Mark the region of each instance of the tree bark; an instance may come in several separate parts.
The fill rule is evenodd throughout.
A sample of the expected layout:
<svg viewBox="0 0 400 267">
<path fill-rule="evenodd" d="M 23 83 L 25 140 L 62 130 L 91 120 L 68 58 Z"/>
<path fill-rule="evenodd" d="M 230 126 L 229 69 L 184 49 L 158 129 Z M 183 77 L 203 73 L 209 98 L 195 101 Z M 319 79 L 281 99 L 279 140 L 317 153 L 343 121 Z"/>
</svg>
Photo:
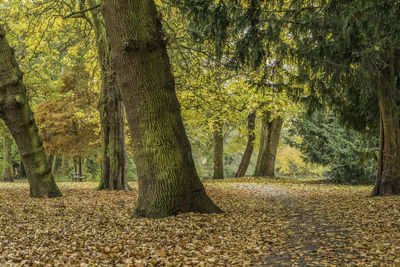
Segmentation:
<svg viewBox="0 0 400 267">
<path fill-rule="evenodd" d="M 23 75 L 15 59 L 13 51 L 9 46 L 5 38 L 5 29 L 0 25 L 0 115 L 9 129 L 18 147 L 23 162 L 30 186 L 30 197 L 57 197 L 61 195 L 52 175 L 38 132 L 33 116 L 33 114 L 29 106 L 25 88 L 22 81 Z"/>
<path fill-rule="evenodd" d="M 25 178 L 26 176 L 26 175 L 23 163 L 22 164 L 22 160 L 18 165 L 18 178 Z"/>
<path fill-rule="evenodd" d="M 380 149 L 380 157 L 378 163 L 378 170 L 376 183 L 371 196 L 387 196 L 400 194 L 400 132 L 399 117 L 394 106 L 399 104 L 395 101 L 398 99 L 398 90 L 396 84 L 396 75 L 394 69 L 394 54 L 392 49 L 387 49 L 387 66 L 382 72 L 377 82 L 377 92 L 381 121 L 380 132 L 381 130 Z"/>
<path fill-rule="evenodd" d="M 91 19 L 96 38 L 97 50 L 101 69 L 102 87 L 98 108 L 100 113 L 102 154 L 101 167 L 101 177 L 98 189 L 117 190 L 131 190 L 127 183 L 126 160 L 125 129 L 124 111 L 119 87 L 116 79 L 115 66 L 112 61 L 110 45 L 107 36 L 104 20 L 98 8 L 93 8 L 97 6 L 101 3 L 95 0 L 88 0 L 89 7 L 94 9 L 91 10 Z"/>
<path fill-rule="evenodd" d="M 223 179 L 224 177 L 224 146 L 223 129 L 223 125 L 221 122 L 217 122 L 216 124 L 215 122 L 215 128 L 213 133 L 214 145 L 214 155 L 213 159 L 214 163 L 213 168 L 213 179 Z"/>
<path fill-rule="evenodd" d="M 131 134 L 139 184 L 139 194 L 138 203 L 133 216 L 155 218 L 164 217 L 190 211 L 205 213 L 222 212 L 206 194 L 203 186 L 197 174 L 193 160 L 190 145 L 183 124 L 179 105 L 175 92 L 174 78 L 171 73 L 170 64 L 161 32 L 161 24 L 153 0 L 105 0 L 103 6 L 103 12 L 105 18 L 117 74 Z"/>
<path fill-rule="evenodd" d="M 249 114 L 248 119 L 248 123 L 247 127 L 248 131 L 248 140 L 245 151 L 243 155 L 239 166 L 237 171 L 235 175 L 236 178 L 245 176 L 246 173 L 251 160 L 252 155 L 253 153 L 254 147 L 255 133 L 254 135 L 255 125 L 256 113 L 257 112 L 253 111 Z"/>
<path fill-rule="evenodd" d="M 259 172 L 261 161 L 262 155 L 263 149 L 264 151 L 265 140 L 268 130 L 268 125 L 270 118 L 270 114 L 269 112 L 265 112 L 263 115 L 261 124 L 260 141 L 259 146 L 259 150 L 256 163 L 254 174 L 253 176 L 257 176 L 255 175 Z"/>
<path fill-rule="evenodd" d="M 4 171 L 4 181 L 7 182 L 13 182 L 12 169 L 12 164 L 11 160 L 12 156 L 11 153 L 11 149 L 12 141 L 8 133 L 5 133 L 3 137 L 3 151 Z"/>
<path fill-rule="evenodd" d="M 260 157 L 260 161 L 258 166 L 256 166 L 254 176 L 265 177 L 275 177 L 275 162 L 280 135 L 281 130 L 283 123 L 282 118 L 278 117 L 270 121 L 264 120 L 263 123 L 265 123 L 265 135 L 263 139 L 263 143 L 262 150 L 258 153 L 261 153 Z"/>
<path fill-rule="evenodd" d="M 78 159 L 78 179 L 81 180 L 82 178 L 82 159 L 80 156 Z"/>
</svg>

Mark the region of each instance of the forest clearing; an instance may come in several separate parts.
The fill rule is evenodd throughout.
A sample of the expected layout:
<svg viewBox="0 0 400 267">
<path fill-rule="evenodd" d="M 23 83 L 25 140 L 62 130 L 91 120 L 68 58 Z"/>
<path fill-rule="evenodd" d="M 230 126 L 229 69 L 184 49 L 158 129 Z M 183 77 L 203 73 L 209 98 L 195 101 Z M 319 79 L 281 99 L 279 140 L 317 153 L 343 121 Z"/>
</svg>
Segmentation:
<svg viewBox="0 0 400 267">
<path fill-rule="evenodd" d="M 0 266 L 359 266 L 400 266 L 400 1 L 386 0 L 28 0 L 0 0 L 0 181 Z"/>
<path fill-rule="evenodd" d="M 226 213 L 205 215 L 190 213 L 155 220 L 130 218 L 137 200 L 137 190 L 129 192 L 121 191 L 116 192 L 93 190 L 95 183 L 59 183 L 64 196 L 56 199 L 26 199 L 28 188 L 27 183 L 1 184 L 0 191 L 0 264 L 14 264 L 21 263 L 31 266 L 55 265 L 106 266 L 313 266 L 395 266 L 400 264 L 400 201 L 397 197 L 367 198 L 371 186 L 347 186 L 308 181 L 281 179 L 240 178 L 221 181 L 206 181 L 205 186 L 209 195 Z M 135 189 L 137 183 L 130 183 Z"/>
</svg>

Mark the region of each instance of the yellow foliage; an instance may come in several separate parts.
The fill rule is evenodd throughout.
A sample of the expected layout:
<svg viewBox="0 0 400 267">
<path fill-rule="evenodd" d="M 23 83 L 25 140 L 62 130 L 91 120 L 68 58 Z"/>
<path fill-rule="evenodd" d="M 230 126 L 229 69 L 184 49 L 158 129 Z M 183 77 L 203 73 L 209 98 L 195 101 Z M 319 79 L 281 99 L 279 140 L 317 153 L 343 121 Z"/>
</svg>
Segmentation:
<svg viewBox="0 0 400 267">
<path fill-rule="evenodd" d="M 306 163 L 303 159 L 303 155 L 299 150 L 288 145 L 281 145 L 278 150 L 276 161 L 276 166 L 279 170 L 280 174 L 291 176 L 292 175 L 307 175 L 318 176 L 322 177 L 322 176 L 326 169 L 316 164 Z"/>
</svg>

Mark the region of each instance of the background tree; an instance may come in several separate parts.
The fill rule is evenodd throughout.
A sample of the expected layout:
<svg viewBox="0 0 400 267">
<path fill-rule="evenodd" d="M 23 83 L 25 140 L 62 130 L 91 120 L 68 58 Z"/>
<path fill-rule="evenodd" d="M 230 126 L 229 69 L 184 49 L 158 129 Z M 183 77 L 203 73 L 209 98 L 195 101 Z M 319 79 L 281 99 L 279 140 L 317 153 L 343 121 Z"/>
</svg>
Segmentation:
<svg viewBox="0 0 400 267">
<path fill-rule="evenodd" d="M 298 120 L 293 120 L 290 135 L 284 138 L 284 142 L 300 149 L 303 154 L 306 161 L 315 163 L 329 167 L 328 177 L 335 182 L 353 184 L 373 184 L 376 173 L 379 141 L 377 136 L 364 134 L 358 132 L 344 127 L 334 115 L 319 111 L 311 115 L 303 114 Z"/>
<path fill-rule="evenodd" d="M 292 24 L 290 30 L 296 41 L 296 55 L 298 59 L 300 73 L 310 82 L 312 95 L 311 101 L 318 104 L 329 105 L 350 125 L 364 131 L 368 125 L 371 129 L 376 128 L 380 117 L 381 139 L 377 179 L 372 195 L 389 195 L 400 194 L 400 151 L 399 142 L 400 134 L 398 110 L 399 100 L 397 80 L 399 76 L 398 66 L 399 44 L 398 31 L 400 25 L 392 23 L 399 19 L 400 4 L 395 1 L 354 1 L 321 1 L 316 5 L 312 6 L 293 4 L 294 9 L 301 10 L 300 14 L 289 14 L 285 17 L 295 17 L 301 24 Z"/>
<path fill-rule="evenodd" d="M 254 147 L 255 135 L 255 131 L 254 133 L 255 128 L 256 112 L 252 110 L 247 119 L 248 119 L 248 127 L 247 125 L 248 131 L 248 139 L 245 151 L 244 152 L 241 161 L 237 170 L 235 174 L 236 179 L 237 178 L 245 176 L 246 173 L 253 153 Z"/>
<path fill-rule="evenodd" d="M 23 69 L 27 74 L 26 83 L 40 104 L 44 99 L 51 100 L 58 97 L 55 93 L 59 87 L 60 75 L 65 67 L 72 65 L 77 58 L 84 61 L 85 69 L 90 72 L 92 80 L 91 92 L 99 93 L 98 97 L 101 128 L 102 148 L 101 158 L 102 170 L 100 188 L 115 189 L 128 189 L 126 181 L 126 161 L 124 120 L 121 99 L 116 81 L 114 68 L 111 64 L 109 46 L 105 30 L 104 21 L 100 12 L 101 1 L 39 1 L 16 1 L 4 3 L 4 12 L 10 28 L 15 29 L 16 39 L 23 40 L 16 52 Z"/>
<path fill-rule="evenodd" d="M 96 115 L 95 104 L 97 99 L 95 94 L 90 94 L 89 85 L 89 74 L 85 69 L 84 65 L 78 62 L 74 66 L 67 68 L 61 78 L 62 83 L 59 89 L 60 96 L 50 101 L 43 102 L 37 105 L 35 117 L 39 128 L 41 137 L 44 142 L 45 151 L 50 155 L 74 159 L 74 165 L 77 165 L 75 172 L 79 173 L 79 177 L 82 177 L 82 158 L 87 156 L 99 145 L 98 128 L 98 119 Z"/>
<path fill-rule="evenodd" d="M 0 81 L 1 85 L 0 90 L 0 115 L 9 129 L 16 142 L 24 164 L 30 186 L 30 195 L 33 197 L 57 197 L 62 195 L 55 182 L 43 148 L 33 116 L 33 114 L 29 106 L 25 88 L 22 82 L 22 74 L 16 61 L 12 50 L 9 46 L 5 37 L 6 33 L 2 25 L 0 28 Z"/>
</svg>

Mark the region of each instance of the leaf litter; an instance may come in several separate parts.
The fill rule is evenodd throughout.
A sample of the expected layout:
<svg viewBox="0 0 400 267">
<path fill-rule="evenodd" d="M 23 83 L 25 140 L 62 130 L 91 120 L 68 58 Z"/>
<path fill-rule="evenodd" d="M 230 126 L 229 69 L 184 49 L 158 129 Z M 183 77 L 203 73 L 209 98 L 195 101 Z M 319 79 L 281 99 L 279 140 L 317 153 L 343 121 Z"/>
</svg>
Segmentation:
<svg viewBox="0 0 400 267">
<path fill-rule="evenodd" d="M 27 183 L 0 183 L 0 264 L 34 266 L 247 266 L 326 266 L 349 265 L 357 266 L 374 265 L 400 265 L 400 197 L 366 198 L 372 187 L 360 186 L 340 186 L 328 184 L 319 184 L 287 179 L 268 179 L 243 178 L 218 181 L 204 181 L 207 192 L 226 213 L 204 215 L 191 213 L 155 220 L 130 218 L 137 200 L 137 190 L 132 192 L 116 191 L 95 191 L 96 183 L 61 183 L 60 187 L 65 197 L 54 199 L 33 199 L 28 197 L 29 189 Z"/>
</svg>

